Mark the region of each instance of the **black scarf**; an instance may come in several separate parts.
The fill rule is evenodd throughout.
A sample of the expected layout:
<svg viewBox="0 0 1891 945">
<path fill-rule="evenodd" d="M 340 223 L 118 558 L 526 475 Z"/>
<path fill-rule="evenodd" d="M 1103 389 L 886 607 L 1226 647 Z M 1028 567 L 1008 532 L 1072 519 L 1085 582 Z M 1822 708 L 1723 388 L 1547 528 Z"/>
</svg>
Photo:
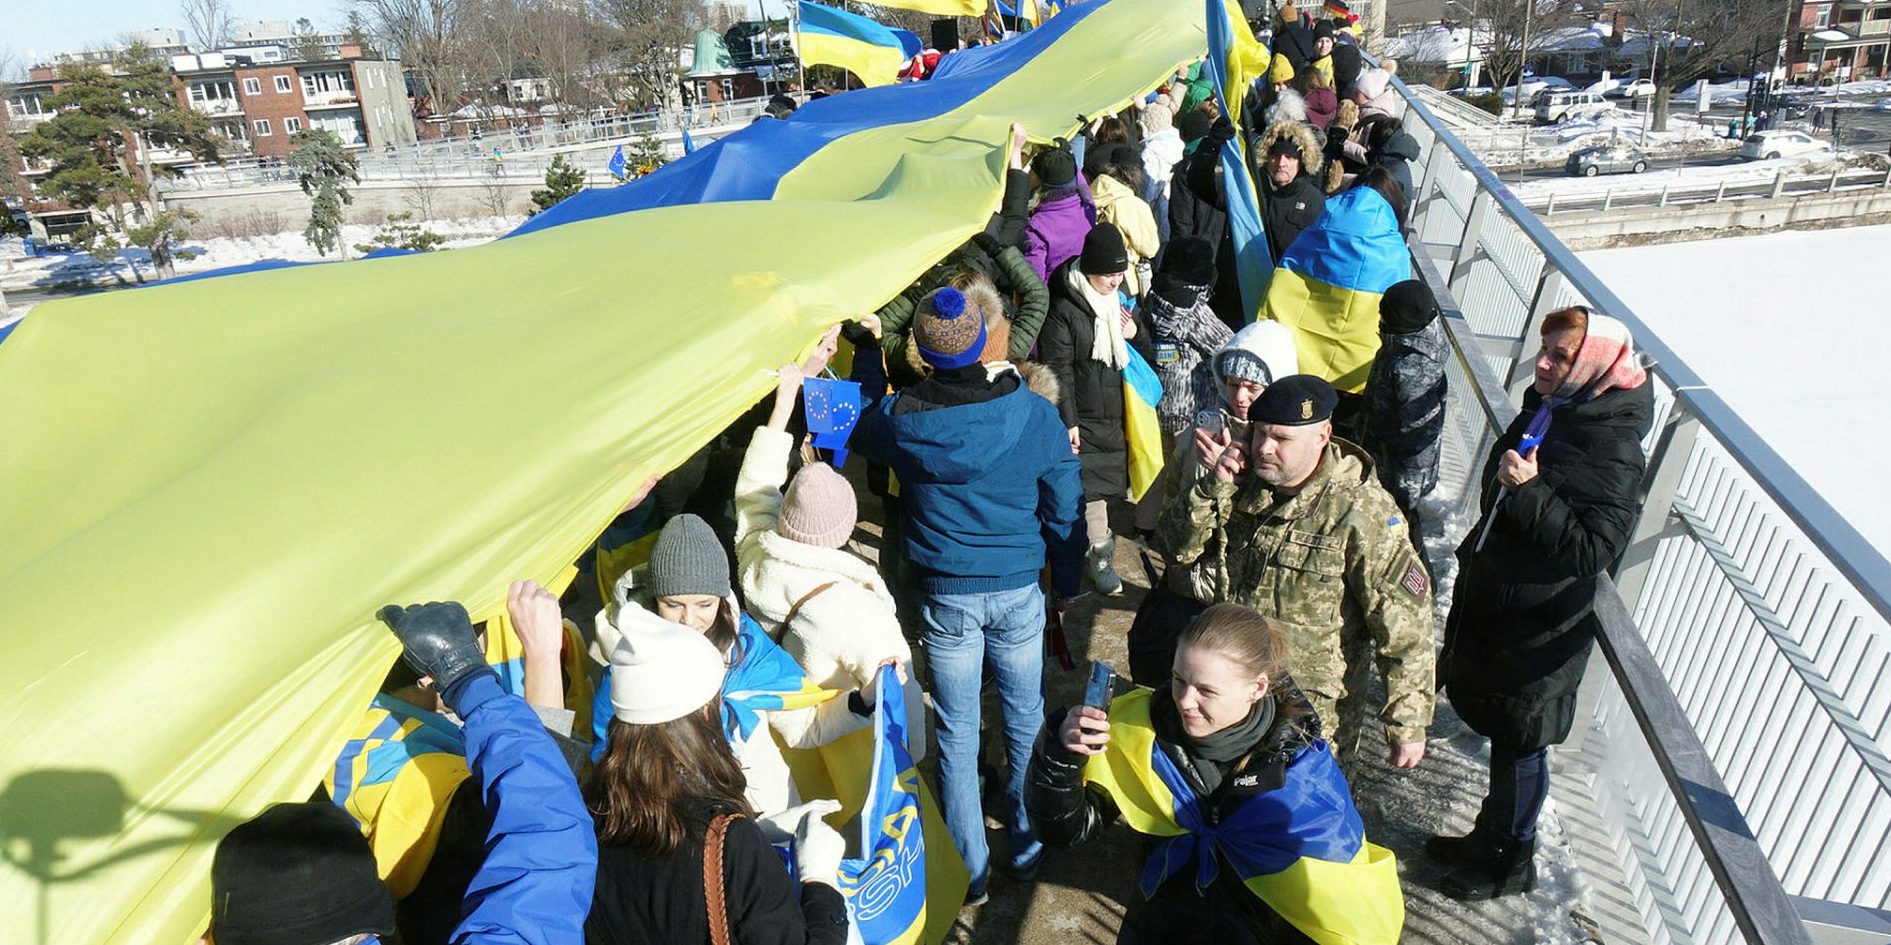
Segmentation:
<svg viewBox="0 0 1891 945">
<path fill-rule="evenodd" d="M 1272 694 L 1264 696 L 1243 720 L 1201 738 L 1188 735 L 1182 726 L 1180 716 L 1173 699 L 1173 689 L 1151 701 L 1151 719 L 1157 738 L 1179 748 L 1196 770 L 1206 794 L 1213 794 L 1239 760 L 1253 752 L 1273 727 L 1276 711 Z"/>
</svg>

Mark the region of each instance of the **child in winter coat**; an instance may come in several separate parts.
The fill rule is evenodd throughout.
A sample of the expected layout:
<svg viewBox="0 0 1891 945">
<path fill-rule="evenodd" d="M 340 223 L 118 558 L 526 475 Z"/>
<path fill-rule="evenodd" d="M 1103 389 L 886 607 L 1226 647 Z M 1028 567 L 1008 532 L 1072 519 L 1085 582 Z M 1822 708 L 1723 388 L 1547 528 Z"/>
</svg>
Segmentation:
<svg viewBox="0 0 1891 945">
<path fill-rule="evenodd" d="M 1444 370 L 1448 347 L 1434 296 L 1421 281 L 1414 279 L 1395 284 L 1384 293 L 1380 307 L 1380 348 L 1372 366 L 1364 393 L 1363 444 L 1374 459 L 1379 479 L 1412 524 L 1411 534 L 1419 534 L 1417 504 L 1436 485 L 1447 388 Z"/>
<path fill-rule="evenodd" d="M 786 430 L 803 379 L 797 364 L 782 367 L 774 408 L 767 425 L 756 430 L 739 475 L 734 501 L 737 522 L 736 553 L 742 595 L 762 626 L 805 669 L 812 685 L 841 691 L 867 688 L 882 664 L 895 661 L 904 672 L 909 732 L 924 732 L 924 704 L 913 670 L 912 652 L 900 629 L 894 598 L 876 567 L 845 548 L 858 518 L 853 486 L 826 462 L 809 463 L 794 475 L 784 494 L 781 488 L 796 441 Z M 924 738 L 912 742 L 915 761 L 924 756 Z"/>
<path fill-rule="evenodd" d="M 804 671 L 735 602 L 727 554 L 705 521 L 687 513 L 665 524 L 645 570 L 628 572 L 613 588 L 613 600 L 597 617 L 599 647 L 609 654 L 624 637 L 678 623 L 705 634 L 723 656 L 726 668 L 721 710 L 722 727 L 747 781 L 745 798 L 765 823 L 802 802 L 780 747 L 812 748 L 832 742 L 864 727 L 871 716 L 874 693 L 863 690 L 817 701 Z M 595 761 L 606 743 L 611 685 L 608 670 L 599 684 L 593 720 L 599 742 L 592 748 Z M 791 831 L 793 824 L 781 823 L 780 832 Z"/>
<path fill-rule="evenodd" d="M 1023 238 L 1024 256 L 1039 280 L 1048 283 L 1048 275 L 1082 251 L 1084 239 L 1097 219 L 1096 205 L 1087 183 L 1079 173 L 1076 158 L 1068 148 L 1060 146 L 1041 151 L 1031 161 L 1031 174 L 1038 189 L 1036 206 L 1031 210 Z"/>
</svg>

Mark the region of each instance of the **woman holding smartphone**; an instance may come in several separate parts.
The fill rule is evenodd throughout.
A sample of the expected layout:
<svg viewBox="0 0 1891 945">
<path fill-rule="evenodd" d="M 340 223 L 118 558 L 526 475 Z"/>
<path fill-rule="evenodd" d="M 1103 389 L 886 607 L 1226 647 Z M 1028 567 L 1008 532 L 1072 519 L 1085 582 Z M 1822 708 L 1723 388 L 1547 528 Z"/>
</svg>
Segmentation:
<svg viewBox="0 0 1891 945">
<path fill-rule="evenodd" d="M 1110 702 L 1108 711 L 1085 704 L 1049 720 L 1032 758 L 1024 797 L 1035 833 L 1050 847 L 1070 847 L 1087 841 L 1118 816 L 1149 839 L 1150 852 L 1117 939 L 1118 943 L 1268 943 L 1342 940 L 1368 945 L 1397 942 L 1404 909 L 1392 854 L 1367 842 L 1349 789 L 1319 731 L 1319 719 L 1284 667 L 1285 642 L 1279 630 L 1250 608 L 1226 603 L 1210 607 L 1185 631 L 1175 655 L 1171 685 L 1158 690 L 1137 689 Z"/>
</svg>

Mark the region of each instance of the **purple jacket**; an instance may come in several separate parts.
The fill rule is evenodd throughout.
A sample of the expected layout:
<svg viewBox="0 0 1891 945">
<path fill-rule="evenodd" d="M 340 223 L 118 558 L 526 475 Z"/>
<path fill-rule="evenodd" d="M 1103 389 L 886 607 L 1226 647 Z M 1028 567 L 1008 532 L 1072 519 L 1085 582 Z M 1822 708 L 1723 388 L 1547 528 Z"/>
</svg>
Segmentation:
<svg viewBox="0 0 1891 945">
<path fill-rule="evenodd" d="M 1030 215 L 1023 237 L 1023 252 L 1027 261 L 1042 281 L 1066 261 L 1080 255 L 1086 237 L 1096 222 L 1096 208 L 1087 181 L 1079 173 L 1076 188 L 1069 193 L 1041 202 Z"/>
</svg>

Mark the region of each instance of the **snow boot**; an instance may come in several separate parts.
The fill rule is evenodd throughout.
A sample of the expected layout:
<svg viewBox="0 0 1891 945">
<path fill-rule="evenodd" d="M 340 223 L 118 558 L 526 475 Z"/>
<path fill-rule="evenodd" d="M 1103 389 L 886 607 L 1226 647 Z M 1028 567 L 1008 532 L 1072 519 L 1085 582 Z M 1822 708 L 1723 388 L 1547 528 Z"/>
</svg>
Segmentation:
<svg viewBox="0 0 1891 945">
<path fill-rule="evenodd" d="M 1427 857 L 1439 865 L 1455 868 L 1484 863 L 1490 858 L 1496 840 L 1480 828 L 1475 828 L 1465 836 L 1434 835 L 1426 839 L 1423 850 Z"/>
<path fill-rule="evenodd" d="M 1120 596 L 1123 592 L 1123 586 L 1120 578 L 1113 569 L 1113 557 L 1115 541 L 1113 535 L 1103 543 L 1091 546 L 1086 557 L 1087 573 L 1094 588 L 1101 594 L 1108 597 Z"/>
<path fill-rule="evenodd" d="M 1534 861 L 1534 840 L 1519 843 L 1506 841 L 1495 844 L 1483 862 L 1467 865 L 1445 876 L 1441 882 L 1440 891 L 1450 898 L 1466 902 L 1483 901 L 1534 891 L 1537 879 Z"/>
</svg>

